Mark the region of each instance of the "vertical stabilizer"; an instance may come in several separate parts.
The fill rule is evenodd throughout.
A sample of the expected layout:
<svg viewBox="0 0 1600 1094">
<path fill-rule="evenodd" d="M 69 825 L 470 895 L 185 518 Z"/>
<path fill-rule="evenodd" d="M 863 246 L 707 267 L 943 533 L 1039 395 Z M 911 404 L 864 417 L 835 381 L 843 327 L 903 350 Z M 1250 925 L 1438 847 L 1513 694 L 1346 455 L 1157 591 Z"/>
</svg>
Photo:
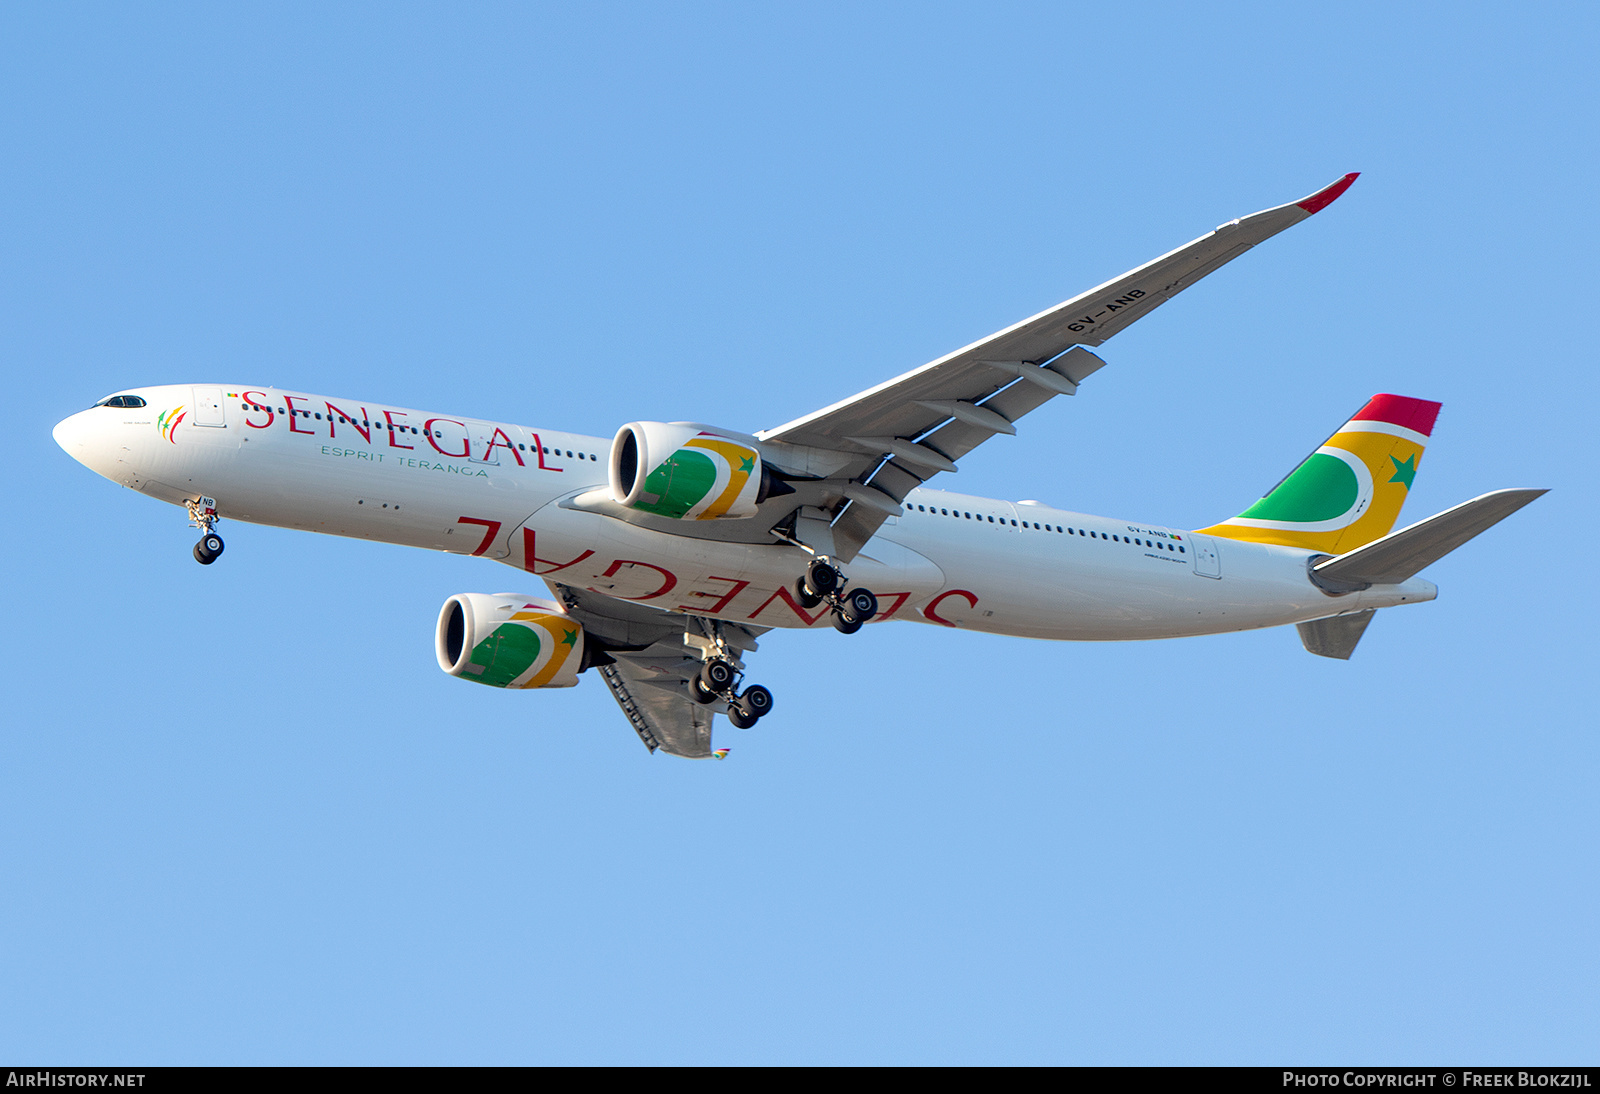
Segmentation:
<svg viewBox="0 0 1600 1094">
<path fill-rule="evenodd" d="M 1382 393 L 1369 400 L 1353 417 L 1262 498 L 1238 516 L 1199 531 L 1216 536 L 1342 554 L 1386 535 L 1395 525 L 1442 404 L 1436 402 Z"/>
</svg>

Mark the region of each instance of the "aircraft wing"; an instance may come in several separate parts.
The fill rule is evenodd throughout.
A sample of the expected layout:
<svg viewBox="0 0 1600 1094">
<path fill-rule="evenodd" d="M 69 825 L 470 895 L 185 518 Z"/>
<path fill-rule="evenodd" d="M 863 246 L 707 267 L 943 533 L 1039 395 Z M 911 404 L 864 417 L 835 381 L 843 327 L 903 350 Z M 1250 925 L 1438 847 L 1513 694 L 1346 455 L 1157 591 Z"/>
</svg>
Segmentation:
<svg viewBox="0 0 1600 1094">
<path fill-rule="evenodd" d="M 582 624 L 588 637 L 605 655 L 596 666 L 628 720 L 647 748 L 686 758 L 711 758 L 713 714 L 726 713 L 727 705 L 720 701 L 705 706 L 695 699 L 690 683 L 703 664 L 692 641 L 718 633 L 737 656 L 757 650 L 756 636 L 770 629 L 717 622 L 697 616 L 670 613 L 547 581 L 569 615 Z"/>
<path fill-rule="evenodd" d="M 669 650 L 651 647 L 646 664 L 640 665 L 632 655 L 620 655 L 613 664 L 598 666 L 598 670 L 610 688 L 614 697 L 647 748 L 653 752 L 659 748 L 670 754 L 688 758 L 710 758 L 713 712 L 690 698 L 687 692 L 688 675 L 698 668 L 698 662 L 691 662 Z M 684 667 L 693 666 L 688 673 L 681 673 L 672 661 L 683 662 Z"/>
<path fill-rule="evenodd" d="M 849 477 L 830 512 L 835 553 L 848 560 L 911 491 L 997 433 L 1015 434 L 1014 421 L 1058 394 L 1074 394 L 1079 383 L 1105 363 L 1083 347 L 1096 346 L 1250 248 L 1321 210 L 1342 194 L 1358 176 L 1352 172 L 1307 198 L 1240 218 L 1104 284 L 921 367 L 805 417 L 757 434 L 758 440 L 855 454 L 857 459 L 841 468 Z"/>
</svg>

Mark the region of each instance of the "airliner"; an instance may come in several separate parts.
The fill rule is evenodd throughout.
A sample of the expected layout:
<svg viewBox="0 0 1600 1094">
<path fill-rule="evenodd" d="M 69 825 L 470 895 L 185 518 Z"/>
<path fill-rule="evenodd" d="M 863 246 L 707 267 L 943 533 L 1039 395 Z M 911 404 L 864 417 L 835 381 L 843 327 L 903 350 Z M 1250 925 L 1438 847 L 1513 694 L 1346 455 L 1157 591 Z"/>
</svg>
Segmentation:
<svg viewBox="0 0 1600 1094">
<path fill-rule="evenodd" d="M 1308 652 L 1348 660 L 1376 611 L 1436 598 L 1420 570 L 1546 492 L 1539 489 L 1496 490 L 1394 531 L 1441 404 L 1396 394 L 1376 394 L 1270 491 L 1238 515 L 1199 530 L 1080 514 L 1039 503 L 970 496 L 929 486 L 995 434 L 1015 434 L 1022 417 L 1057 396 L 1073 396 L 1105 362 L 1090 350 L 1245 251 L 1328 206 L 1356 180 L 1351 173 L 1307 198 L 1237 219 L 1124 275 L 919 368 L 785 424 L 753 434 L 700 422 L 629 422 L 610 439 L 352 398 L 224 382 L 127 388 L 58 423 L 52 435 L 68 454 L 103 477 L 184 509 L 201 536 L 192 553 L 211 566 L 225 550 L 216 528 L 224 518 L 487 558 L 541 580 L 548 595 L 462 593 L 447 598 L 434 629 L 435 654 L 444 673 L 494 688 L 573 687 L 585 671 L 596 670 L 647 748 L 691 759 L 726 756 L 711 740 L 716 714 L 747 730 L 775 708 L 770 690 L 745 680 L 746 662 L 770 628 L 833 628 L 849 635 L 868 622 L 901 621 L 1023 637 L 1081 641 L 1160 639 L 1294 624 Z"/>
</svg>

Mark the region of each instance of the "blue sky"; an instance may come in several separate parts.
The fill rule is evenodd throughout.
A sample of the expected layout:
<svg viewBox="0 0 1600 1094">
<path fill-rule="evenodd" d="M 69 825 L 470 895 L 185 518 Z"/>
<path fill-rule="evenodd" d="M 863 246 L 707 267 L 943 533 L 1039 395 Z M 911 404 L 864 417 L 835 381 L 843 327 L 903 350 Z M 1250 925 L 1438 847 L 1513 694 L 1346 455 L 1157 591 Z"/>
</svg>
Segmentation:
<svg viewBox="0 0 1600 1094">
<path fill-rule="evenodd" d="M 46 1063 L 973 1063 L 1578 1062 L 1600 1049 L 1599 749 L 1591 680 L 1593 485 L 1596 17 L 1587 5 L 1057 5 L 165 6 L 13 6 L 0 13 L 0 226 L 10 427 L 0 433 L 12 522 L 0 762 L 0 1058 Z M 1551 495 L 1430 569 L 1440 600 L 1380 615 L 1348 664 L 1308 656 L 1291 629 L 1161 643 L 1055 645 L 903 625 L 769 639 L 753 669 L 779 705 L 720 765 L 647 756 L 596 679 L 565 693 L 501 695 L 439 673 L 430 635 L 445 596 L 515 588 L 516 573 L 481 561 L 233 524 L 219 565 L 196 567 L 183 514 L 92 476 L 49 441 L 54 422 L 121 386 L 169 382 L 269 383 L 609 435 L 624 421 L 694 419 L 750 430 L 779 424 L 962 345 L 1244 214 L 1305 195 L 1353 169 L 1364 175 L 1337 205 L 1248 255 L 1101 348 L 1109 367 L 967 461 L 951 488 L 1193 528 L 1241 511 L 1374 391 L 1444 401 L 1406 516 L 1413 520 L 1498 486 L 1551 486 Z"/>
</svg>

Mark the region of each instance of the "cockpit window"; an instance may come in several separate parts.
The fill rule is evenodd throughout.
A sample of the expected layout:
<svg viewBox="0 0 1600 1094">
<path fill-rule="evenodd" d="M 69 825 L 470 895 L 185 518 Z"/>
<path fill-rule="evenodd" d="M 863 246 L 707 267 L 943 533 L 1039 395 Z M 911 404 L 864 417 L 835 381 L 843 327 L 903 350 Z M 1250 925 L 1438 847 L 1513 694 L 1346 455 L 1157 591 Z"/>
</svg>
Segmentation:
<svg viewBox="0 0 1600 1094">
<path fill-rule="evenodd" d="M 92 405 L 96 407 L 103 406 L 121 408 L 138 408 L 147 406 L 146 402 L 142 397 L 135 395 L 116 395 L 102 400 Z"/>
</svg>

